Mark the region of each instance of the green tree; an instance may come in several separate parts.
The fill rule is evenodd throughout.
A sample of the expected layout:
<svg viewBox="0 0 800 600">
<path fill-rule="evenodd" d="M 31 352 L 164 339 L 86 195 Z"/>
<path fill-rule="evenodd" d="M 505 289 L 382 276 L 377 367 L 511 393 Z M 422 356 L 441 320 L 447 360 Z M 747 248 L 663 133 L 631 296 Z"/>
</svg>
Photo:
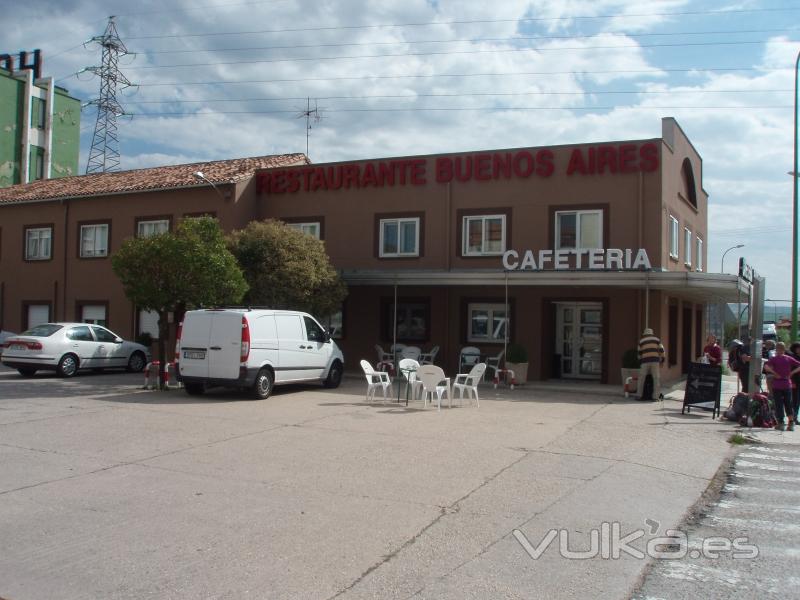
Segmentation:
<svg viewBox="0 0 800 600">
<path fill-rule="evenodd" d="M 279 309 L 301 310 L 322 317 L 330 315 L 341 309 L 341 304 L 347 294 L 346 287 L 331 264 L 322 242 L 277 220 L 268 220 L 259 222 L 251 222 L 245 229 L 232 232 L 228 238 L 229 249 L 236 256 L 250 289 L 245 296 L 245 302 L 252 305 L 261 305 Z"/>
<path fill-rule="evenodd" d="M 227 249 L 224 237 L 216 219 L 209 217 L 183 219 L 174 232 L 149 237 L 127 239 L 112 257 L 112 268 L 122 283 L 127 298 L 140 309 L 156 311 L 159 316 L 158 354 L 160 363 L 158 380 L 162 382 L 166 360 L 166 341 L 169 335 L 168 314 L 199 306 L 213 306 L 239 302 L 247 290 L 247 284 L 234 256 Z"/>
</svg>

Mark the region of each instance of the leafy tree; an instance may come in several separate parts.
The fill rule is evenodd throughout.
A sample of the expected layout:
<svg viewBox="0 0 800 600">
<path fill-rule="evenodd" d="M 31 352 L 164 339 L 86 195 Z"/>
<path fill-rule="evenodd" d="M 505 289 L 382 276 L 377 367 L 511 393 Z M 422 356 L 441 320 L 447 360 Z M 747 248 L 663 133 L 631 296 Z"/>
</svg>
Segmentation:
<svg viewBox="0 0 800 600">
<path fill-rule="evenodd" d="M 166 341 L 169 335 L 168 314 L 199 306 L 212 306 L 239 302 L 248 288 L 234 257 L 227 249 L 224 237 L 216 219 L 209 217 L 183 219 L 174 232 L 149 237 L 127 239 L 112 257 L 112 268 L 122 283 L 127 298 L 140 309 L 156 311 L 159 316 L 158 354 L 160 363 L 158 380 L 162 382 L 166 361 Z"/>
<path fill-rule="evenodd" d="M 231 251 L 237 258 L 250 289 L 245 296 L 246 303 L 280 309 L 301 310 L 319 316 L 331 315 L 340 309 L 348 290 L 331 264 L 322 242 L 276 219 L 249 223 L 245 229 L 232 232 L 227 239 Z"/>
</svg>

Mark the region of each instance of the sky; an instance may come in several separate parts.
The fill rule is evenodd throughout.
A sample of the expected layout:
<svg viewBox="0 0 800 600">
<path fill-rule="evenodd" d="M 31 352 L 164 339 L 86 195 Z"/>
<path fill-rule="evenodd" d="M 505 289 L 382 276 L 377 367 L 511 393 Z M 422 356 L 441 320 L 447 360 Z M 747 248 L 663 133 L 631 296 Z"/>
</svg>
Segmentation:
<svg viewBox="0 0 800 600">
<path fill-rule="evenodd" d="M 168 1 L 0 0 L 4 52 L 42 48 L 45 73 L 86 103 L 98 96 L 99 80 L 84 68 L 101 64 L 99 46 L 84 42 L 103 33 L 112 14 L 120 37 L 130 54 L 119 58 L 120 71 L 133 85 L 117 92 L 126 116 L 118 118 L 122 169 L 271 154 L 307 151 L 313 162 L 660 137 L 662 116 L 675 117 L 703 158 L 703 186 L 710 196 L 707 271 L 720 271 L 723 251 L 740 243 L 745 247 L 728 252 L 723 269 L 732 274 L 741 255 L 767 280 L 767 299 L 791 298 L 793 123 L 795 60 L 800 50 L 800 2 L 765 0 L 650 0 L 646 2 L 613 0 L 506 0 L 492 3 L 479 0 L 174 0 Z M 92 104 L 82 112 L 80 169 L 84 171 L 96 115 Z"/>
</svg>

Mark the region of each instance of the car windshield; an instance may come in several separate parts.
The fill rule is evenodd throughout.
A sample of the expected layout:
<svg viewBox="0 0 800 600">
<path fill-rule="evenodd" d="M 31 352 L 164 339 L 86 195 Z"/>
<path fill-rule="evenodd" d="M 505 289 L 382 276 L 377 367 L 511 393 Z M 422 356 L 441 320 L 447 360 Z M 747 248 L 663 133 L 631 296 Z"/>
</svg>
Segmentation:
<svg viewBox="0 0 800 600">
<path fill-rule="evenodd" d="M 51 324 L 41 324 L 43 325 L 38 325 L 25 331 L 20 335 L 24 336 L 41 337 L 48 337 L 52 335 L 56 332 L 63 328 L 61 325 Z"/>
</svg>

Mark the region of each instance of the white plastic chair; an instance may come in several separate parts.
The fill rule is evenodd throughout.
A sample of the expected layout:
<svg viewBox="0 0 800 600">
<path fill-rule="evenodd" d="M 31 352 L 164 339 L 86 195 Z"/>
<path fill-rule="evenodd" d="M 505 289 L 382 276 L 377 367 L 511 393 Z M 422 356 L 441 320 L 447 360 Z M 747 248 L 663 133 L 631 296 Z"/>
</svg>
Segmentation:
<svg viewBox="0 0 800 600">
<path fill-rule="evenodd" d="M 367 387 L 366 401 L 369 401 L 371 396 L 375 400 L 375 393 L 378 388 L 382 388 L 383 395 L 385 402 L 389 400 L 391 395 L 390 392 L 392 383 L 388 373 L 381 371 L 375 371 L 369 362 L 361 359 L 360 363 L 366 377 L 368 388 Z"/>
<path fill-rule="evenodd" d="M 480 362 L 480 348 L 467 346 L 461 349 L 459 357 L 459 372 L 463 371 L 465 367 L 472 367 Z"/>
<path fill-rule="evenodd" d="M 430 351 L 426 353 L 422 353 L 419 359 L 420 364 L 434 364 L 435 358 L 439 351 L 440 347 L 436 344 Z"/>
<path fill-rule="evenodd" d="M 486 364 L 486 368 L 492 370 L 492 379 L 496 378 L 497 372 L 500 368 L 500 364 L 503 358 L 505 351 L 503 350 L 493 357 L 487 357 Z"/>
<path fill-rule="evenodd" d="M 420 348 L 415 346 L 407 346 L 399 351 L 399 356 L 404 359 L 407 358 L 412 359 L 419 362 L 422 352 Z"/>
<path fill-rule="evenodd" d="M 452 408 L 452 395 L 450 391 L 450 382 L 440 367 L 433 365 L 422 365 L 417 371 L 417 378 L 422 384 L 424 407 L 426 407 L 430 397 L 432 403 L 435 394 L 437 398 L 437 410 L 441 409 L 442 396 L 446 393 Z"/>
<path fill-rule="evenodd" d="M 474 396 L 476 404 L 479 408 L 478 385 L 483 377 L 487 367 L 486 363 L 479 363 L 472 367 L 468 374 L 458 374 L 452 387 L 453 395 L 457 390 L 463 407 L 463 398 L 465 391 L 470 398 Z"/>
<path fill-rule="evenodd" d="M 422 390 L 422 383 L 418 380 L 417 375 L 420 365 L 416 360 L 409 358 L 404 358 L 399 361 L 399 371 L 406 381 L 406 388 L 411 385 L 411 395 L 412 399 L 416 399 L 417 395 L 417 390 Z M 405 392 L 408 393 L 408 388 Z"/>
<path fill-rule="evenodd" d="M 393 362 L 393 356 L 391 352 L 386 352 L 381 345 L 375 343 L 375 349 L 377 353 L 377 364 L 384 362 Z"/>
</svg>

